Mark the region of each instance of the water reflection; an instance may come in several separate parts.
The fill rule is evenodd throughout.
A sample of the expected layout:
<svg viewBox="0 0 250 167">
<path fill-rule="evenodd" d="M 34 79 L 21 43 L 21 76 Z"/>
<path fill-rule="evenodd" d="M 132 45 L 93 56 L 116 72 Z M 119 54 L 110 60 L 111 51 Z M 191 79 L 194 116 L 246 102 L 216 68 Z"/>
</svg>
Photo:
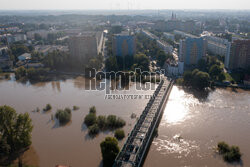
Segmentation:
<svg viewBox="0 0 250 167">
<path fill-rule="evenodd" d="M 249 132 L 250 122 L 250 93 L 249 91 L 225 89 L 216 89 L 209 92 L 208 95 L 203 96 L 199 96 L 192 91 L 188 91 L 174 86 L 169 98 L 161 123 L 158 129 L 158 137 L 154 139 L 146 160 L 144 166 L 149 167 L 153 166 L 157 167 L 166 166 L 166 165 L 175 167 L 186 166 L 203 166 L 224 167 L 233 166 L 238 167 L 243 166 L 250 166 L 250 136 Z M 219 141 L 225 141 L 231 145 L 235 145 L 239 146 L 243 154 L 242 158 L 242 162 L 233 164 L 232 165 L 224 162 L 222 157 L 217 155 L 214 149 Z"/>
<path fill-rule="evenodd" d="M 52 81 L 51 84 L 53 90 L 56 91 L 61 92 L 61 90 L 60 81 Z"/>
<path fill-rule="evenodd" d="M 159 153 L 164 155 L 166 155 L 170 153 L 173 154 L 175 154 L 177 158 L 181 158 L 182 156 L 186 156 L 191 153 L 189 152 L 195 151 L 198 147 L 198 145 L 194 142 L 196 141 L 190 141 L 183 138 L 182 138 L 180 134 L 177 134 L 171 137 L 166 136 L 162 136 L 161 138 L 155 140 L 153 143 L 157 148 L 157 151 L 161 152 Z"/>
<path fill-rule="evenodd" d="M 190 110 L 190 106 L 196 105 L 199 103 L 198 99 L 193 98 L 193 95 L 189 94 L 186 94 L 184 91 L 177 87 L 173 87 L 171 94 L 169 98 L 169 101 L 165 109 L 162 121 L 163 124 L 171 124 L 171 125 L 180 123 L 184 121 L 189 118 L 190 118 L 190 113 L 189 115 Z M 180 101 L 180 99 L 182 99 L 185 98 L 185 101 Z"/>
</svg>

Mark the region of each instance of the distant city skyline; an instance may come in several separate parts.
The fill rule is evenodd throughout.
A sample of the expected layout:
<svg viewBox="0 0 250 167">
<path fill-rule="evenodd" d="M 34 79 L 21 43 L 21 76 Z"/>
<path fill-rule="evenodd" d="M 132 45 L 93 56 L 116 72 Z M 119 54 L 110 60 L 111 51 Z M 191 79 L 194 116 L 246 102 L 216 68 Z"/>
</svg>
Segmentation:
<svg viewBox="0 0 250 167">
<path fill-rule="evenodd" d="M 1 5 L 0 6 L 0 10 L 42 10 L 51 9 L 68 10 L 75 9 L 79 10 L 90 9 L 103 9 L 107 10 L 142 9 L 250 9 L 250 0 L 240 0 L 236 1 L 230 0 L 211 0 L 207 1 L 195 0 L 174 0 L 170 1 L 162 0 L 115 0 L 90 0 L 92 1 L 86 0 L 0 0 Z"/>
</svg>

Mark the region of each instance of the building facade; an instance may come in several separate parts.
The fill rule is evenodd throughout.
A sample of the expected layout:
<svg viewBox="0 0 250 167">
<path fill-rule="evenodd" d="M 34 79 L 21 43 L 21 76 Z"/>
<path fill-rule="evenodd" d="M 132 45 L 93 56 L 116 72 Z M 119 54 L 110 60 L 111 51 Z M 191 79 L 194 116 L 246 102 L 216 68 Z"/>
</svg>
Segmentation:
<svg viewBox="0 0 250 167">
<path fill-rule="evenodd" d="M 22 41 L 26 41 L 27 39 L 26 35 L 24 34 L 17 34 L 13 35 L 9 35 L 5 38 L 7 38 L 7 42 L 10 43 L 12 43 Z"/>
<path fill-rule="evenodd" d="M 203 37 L 207 40 L 207 51 L 212 54 L 217 55 L 226 56 L 224 57 L 228 56 L 229 53 L 230 55 L 230 42 L 228 40 L 213 36 L 210 36 L 208 35 Z"/>
<path fill-rule="evenodd" d="M 173 46 L 172 46 L 165 42 L 161 40 L 157 40 L 156 42 L 158 47 L 159 47 L 167 54 L 172 54 L 173 50 Z"/>
<path fill-rule="evenodd" d="M 84 64 L 88 63 L 90 59 L 97 56 L 102 51 L 102 47 L 98 47 L 101 46 L 102 46 L 103 40 L 103 33 L 93 32 L 84 32 L 86 33 L 82 33 L 76 36 L 71 36 L 69 39 L 69 46 L 68 46 L 71 58 L 74 60 L 80 61 L 79 62 L 79 63 Z"/>
<path fill-rule="evenodd" d="M 113 40 L 112 45 L 113 54 L 117 56 L 125 56 L 130 55 L 130 56 L 135 54 L 136 52 L 136 42 L 135 37 L 134 35 L 124 34 L 117 34 L 113 36 Z"/>
<path fill-rule="evenodd" d="M 175 41 L 175 37 L 174 34 L 169 33 L 165 32 L 163 34 L 166 39 L 170 40 Z"/>
<path fill-rule="evenodd" d="M 11 69 L 13 66 L 13 61 L 11 61 L 10 56 L 8 54 L 8 47 L 4 46 L 5 47 L 0 47 L 0 69 Z"/>
<path fill-rule="evenodd" d="M 184 62 L 185 65 L 196 65 L 198 61 L 204 57 L 205 57 L 206 53 L 206 40 L 204 40 L 201 36 L 200 38 L 196 37 L 197 38 L 191 38 L 189 37 L 185 39 L 180 41 L 179 56 L 179 61 Z"/>
<path fill-rule="evenodd" d="M 225 59 L 225 67 L 231 70 L 240 69 L 246 69 L 250 67 L 250 40 L 236 40 L 232 42 L 230 50 L 230 55 L 228 55 Z"/>
</svg>

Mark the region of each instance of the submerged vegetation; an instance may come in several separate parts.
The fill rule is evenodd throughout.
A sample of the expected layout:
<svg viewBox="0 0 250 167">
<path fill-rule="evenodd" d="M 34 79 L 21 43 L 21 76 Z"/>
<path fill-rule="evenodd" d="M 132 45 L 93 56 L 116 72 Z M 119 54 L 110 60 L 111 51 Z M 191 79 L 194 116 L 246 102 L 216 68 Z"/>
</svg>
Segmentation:
<svg viewBox="0 0 250 167">
<path fill-rule="evenodd" d="M 227 143 L 223 142 L 219 142 L 217 146 L 217 148 L 220 154 L 223 155 L 223 159 L 227 162 L 239 162 L 241 158 L 241 157 L 242 153 L 241 155 L 240 150 L 238 146 L 232 146 L 230 147 Z"/>
<path fill-rule="evenodd" d="M 97 124 L 93 124 L 93 125 L 89 127 L 88 131 L 89 135 L 93 136 L 98 134 L 100 130 Z"/>
<path fill-rule="evenodd" d="M 80 109 L 81 108 L 77 106 L 73 106 L 73 110 L 75 111 Z"/>
<path fill-rule="evenodd" d="M 46 112 L 51 110 L 52 108 L 51 104 L 47 104 L 45 108 L 42 110 Z"/>
<path fill-rule="evenodd" d="M 123 139 L 125 137 L 125 133 L 124 130 L 121 129 L 117 129 L 115 132 L 115 137 L 119 140 Z"/>
<path fill-rule="evenodd" d="M 103 160 L 103 166 L 106 167 L 111 167 L 113 165 L 114 161 L 120 150 L 119 148 L 117 139 L 113 137 L 106 137 L 104 141 L 102 141 L 100 145 L 101 149 L 102 156 Z"/>
<path fill-rule="evenodd" d="M 89 114 L 85 116 L 84 121 L 84 122 L 87 126 L 88 127 L 94 125 L 96 122 L 96 114 L 92 113 L 89 113 Z"/>
<path fill-rule="evenodd" d="M 58 109 L 60 110 L 57 110 L 55 117 L 59 120 L 60 125 L 63 125 L 67 123 L 71 120 L 71 109 L 67 108 L 63 109 L 65 110 Z"/>
<path fill-rule="evenodd" d="M 96 114 L 96 109 L 94 106 L 89 109 L 89 114 L 86 115 L 84 119 L 84 122 L 89 129 L 89 134 L 98 134 L 100 130 L 110 130 L 114 129 L 121 128 L 124 126 L 125 126 L 126 122 L 121 118 L 114 115 L 109 115 L 107 116 L 108 117 L 101 115 L 97 117 Z"/>
</svg>

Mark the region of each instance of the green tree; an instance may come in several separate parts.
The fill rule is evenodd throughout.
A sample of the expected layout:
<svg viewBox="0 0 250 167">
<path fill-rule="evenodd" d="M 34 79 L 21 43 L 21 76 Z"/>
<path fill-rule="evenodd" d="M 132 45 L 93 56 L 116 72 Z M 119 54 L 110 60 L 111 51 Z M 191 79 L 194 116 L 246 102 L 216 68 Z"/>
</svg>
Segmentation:
<svg viewBox="0 0 250 167">
<path fill-rule="evenodd" d="M 210 81 L 209 83 L 210 78 L 208 73 L 199 71 L 199 72 L 196 73 L 193 78 L 193 83 L 194 87 L 201 90 L 207 88 L 205 87 L 209 87 L 209 85 Z"/>
<path fill-rule="evenodd" d="M 160 52 L 159 50 L 156 56 L 157 62 L 160 66 L 163 66 L 168 57 L 165 53 L 164 51 L 160 50 Z"/>
<path fill-rule="evenodd" d="M 116 138 L 112 137 L 106 137 L 104 141 L 102 141 L 100 145 L 102 154 L 103 162 L 103 166 L 106 167 L 112 167 L 113 164 L 115 159 L 118 154 L 120 150 L 118 146 L 118 142 Z"/>
<path fill-rule="evenodd" d="M 223 69 L 218 65 L 214 64 L 214 66 L 213 64 L 209 70 L 209 73 L 212 78 L 214 79 L 218 79 L 219 73 L 220 75 L 223 71 Z"/>
<path fill-rule="evenodd" d="M 105 66 L 107 71 L 117 71 L 118 70 L 117 59 L 116 61 L 116 56 L 112 56 L 112 55 L 108 57 L 105 62 Z"/>
<path fill-rule="evenodd" d="M 95 124 L 97 120 L 96 115 L 95 113 L 89 113 L 89 114 L 85 116 L 84 121 L 84 122 L 88 127 L 94 125 Z"/>
<path fill-rule="evenodd" d="M 15 72 L 15 78 L 18 80 L 21 78 L 26 76 L 26 69 L 22 66 L 18 68 L 17 68 Z"/>
<path fill-rule="evenodd" d="M 115 132 L 115 137 L 119 140 L 123 139 L 125 137 L 125 133 L 124 130 L 121 129 L 117 129 Z"/>
<path fill-rule="evenodd" d="M 226 78 L 225 73 L 223 72 L 219 74 L 218 79 L 220 81 L 224 81 Z"/>
<path fill-rule="evenodd" d="M 21 114 L 17 114 L 15 110 L 11 107 L 5 105 L 0 107 L 0 149 L 1 154 L 5 156 L 10 156 L 14 155 L 19 154 L 26 149 L 31 145 L 31 133 L 33 128 L 31 119 L 30 118 L 28 113 Z"/>
<path fill-rule="evenodd" d="M 90 136 L 94 136 L 98 134 L 100 130 L 97 124 L 93 124 L 95 125 L 90 126 L 88 132 L 88 133 Z"/>
<path fill-rule="evenodd" d="M 98 125 L 100 129 L 104 129 L 107 123 L 106 116 L 104 116 L 100 115 L 99 117 L 98 115 L 97 121 L 97 125 Z"/>
<path fill-rule="evenodd" d="M 58 119 L 60 124 L 63 125 L 67 123 L 71 120 L 71 114 L 72 116 L 71 111 L 69 108 L 65 108 L 64 110 L 57 110 L 56 115 L 55 115 L 57 119 Z"/>
<path fill-rule="evenodd" d="M 143 71 L 148 71 L 149 69 L 149 65 L 150 61 L 148 57 L 144 54 L 140 53 L 141 54 L 135 54 L 134 57 L 134 61 L 135 65 L 134 63 L 133 68 L 139 68 Z"/>
<path fill-rule="evenodd" d="M 96 113 L 96 108 L 97 107 L 93 106 L 91 108 L 90 106 L 89 113 L 97 114 Z"/>
<path fill-rule="evenodd" d="M 206 67 L 207 65 L 206 60 L 202 59 L 200 59 L 197 64 L 198 69 L 205 72 L 206 71 Z"/>
<path fill-rule="evenodd" d="M 184 85 L 188 86 L 191 85 L 192 81 L 192 76 L 193 78 L 192 73 L 191 71 L 186 71 L 185 73 L 184 71 L 183 77 L 184 81 Z"/>
</svg>

